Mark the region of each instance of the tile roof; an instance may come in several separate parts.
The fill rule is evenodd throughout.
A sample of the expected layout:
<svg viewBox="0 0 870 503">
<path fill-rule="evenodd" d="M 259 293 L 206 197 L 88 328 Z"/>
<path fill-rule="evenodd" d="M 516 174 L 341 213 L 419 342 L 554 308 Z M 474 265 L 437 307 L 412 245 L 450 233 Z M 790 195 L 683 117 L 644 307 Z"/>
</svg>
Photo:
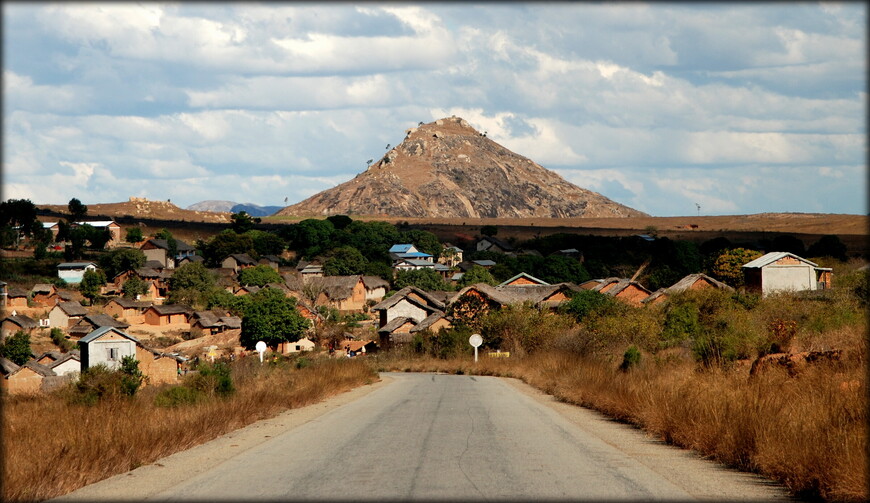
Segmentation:
<svg viewBox="0 0 870 503">
<path fill-rule="evenodd" d="M 808 260 L 789 252 L 770 252 L 742 266 L 744 268 L 758 268 L 766 266 L 779 260 L 786 257 L 790 257 L 805 263 L 814 267 L 818 267 L 818 265 Z"/>
<path fill-rule="evenodd" d="M 31 292 L 35 294 L 40 293 L 50 293 L 56 291 L 56 287 L 51 284 L 36 284 L 32 287 Z"/>
<path fill-rule="evenodd" d="M 110 331 L 114 331 L 120 335 L 133 341 L 138 345 L 141 345 L 140 341 L 131 335 L 124 331 L 115 327 L 104 326 L 93 330 L 82 338 L 79 342 L 85 344 L 90 342 L 104 335 Z"/>
</svg>

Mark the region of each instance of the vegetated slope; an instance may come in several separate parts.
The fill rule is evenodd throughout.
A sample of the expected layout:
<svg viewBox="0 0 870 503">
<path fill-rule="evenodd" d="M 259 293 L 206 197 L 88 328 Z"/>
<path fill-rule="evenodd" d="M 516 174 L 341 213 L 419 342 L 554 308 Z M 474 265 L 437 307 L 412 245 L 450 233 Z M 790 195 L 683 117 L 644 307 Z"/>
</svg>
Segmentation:
<svg viewBox="0 0 870 503">
<path fill-rule="evenodd" d="M 298 216 L 319 216 L 341 214 L 392 217 L 502 218 L 627 217 L 647 216 L 641 212 L 615 202 L 599 194 L 571 184 L 557 174 L 511 151 L 482 135 L 461 118 L 451 117 L 409 129 L 403 142 L 355 178 L 280 211 L 275 215 Z"/>
</svg>

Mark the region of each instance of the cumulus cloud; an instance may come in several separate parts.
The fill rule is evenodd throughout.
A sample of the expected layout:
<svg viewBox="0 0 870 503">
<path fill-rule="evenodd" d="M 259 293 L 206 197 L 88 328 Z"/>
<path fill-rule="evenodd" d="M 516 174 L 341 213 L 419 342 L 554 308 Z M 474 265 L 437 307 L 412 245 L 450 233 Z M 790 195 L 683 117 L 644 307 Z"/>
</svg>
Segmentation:
<svg viewBox="0 0 870 503">
<path fill-rule="evenodd" d="M 654 215 L 691 214 L 696 202 L 712 213 L 776 211 L 864 212 L 866 167 L 866 6 L 849 3 L 784 5 L 770 4 L 378 4 L 12 4 L 5 6 L 4 117 L 4 197 L 29 197 L 38 202 L 65 202 L 84 193 L 103 202 L 139 195 L 186 205 L 205 199 L 242 199 L 263 204 L 291 203 L 344 181 L 365 169 L 365 160 L 382 156 L 386 145 L 400 142 L 407 127 L 455 114 L 506 147 L 562 174 L 569 181 Z"/>
</svg>

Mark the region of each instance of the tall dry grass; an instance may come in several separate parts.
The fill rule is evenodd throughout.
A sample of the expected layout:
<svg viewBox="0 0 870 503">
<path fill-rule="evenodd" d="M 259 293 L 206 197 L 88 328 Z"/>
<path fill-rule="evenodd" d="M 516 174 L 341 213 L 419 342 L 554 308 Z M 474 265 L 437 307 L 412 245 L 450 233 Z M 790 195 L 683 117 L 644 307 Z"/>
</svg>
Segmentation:
<svg viewBox="0 0 870 503">
<path fill-rule="evenodd" d="M 155 461 L 170 454 L 190 448 L 258 420 L 271 417 L 284 410 L 304 406 L 357 386 L 378 380 L 376 374 L 363 361 L 323 359 L 299 370 L 290 362 L 261 366 L 257 358 L 246 358 L 233 364 L 235 392 L 226 398 L 210 397 L 193 404 L 170 408 L 154 406 L 154 400 L 159 390 L 147 387 L 134 397 L 105 400 L 93 406 L 69 404 L 62 393 L 42 396 L 4 398 L 2 494 L 2 501 L 38 501 L 62 495 L 81 487 Z"/>
<path fill-rule="evenodd" d="M 868 408 L 865 349 L 846 362 L 812 367 L 794 378 L 776 369 L 749 379 L 748 367 L 703 369 L 691 361 L 648 362 L 629 372 L 621 372 L 613 362 L 561 353 L 541 353 L 518 359 L 482 359 L 476 364 L 468 358 L 450 359 L 390 355 L 378 356 L 377 363 L 381 370 L 441 372 L 516 377 L 562 401 L 599 410 L 609 416 L 635 425 L 670 443 L 691 449 L 729 466 L 761 474 L 782 483 L 796 495 L 832 501 L 866 501 L 868 497 Z"/>
</svg>

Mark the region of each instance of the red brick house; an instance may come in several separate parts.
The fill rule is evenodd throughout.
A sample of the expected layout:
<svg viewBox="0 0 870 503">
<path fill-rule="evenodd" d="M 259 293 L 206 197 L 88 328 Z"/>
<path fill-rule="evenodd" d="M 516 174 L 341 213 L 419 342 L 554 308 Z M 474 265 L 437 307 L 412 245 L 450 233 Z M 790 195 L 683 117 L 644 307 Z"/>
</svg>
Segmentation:
<svg viewBox="0 0 870 503">
<path fill-rule="evenodd" d="M 173 324 L 185 324 L 189 323 L 190 310 L 184 306 L 178 305 L 153 305 L 144 311 L 144 322 L 150 325 L 161 326 Z"/>
</svg>

